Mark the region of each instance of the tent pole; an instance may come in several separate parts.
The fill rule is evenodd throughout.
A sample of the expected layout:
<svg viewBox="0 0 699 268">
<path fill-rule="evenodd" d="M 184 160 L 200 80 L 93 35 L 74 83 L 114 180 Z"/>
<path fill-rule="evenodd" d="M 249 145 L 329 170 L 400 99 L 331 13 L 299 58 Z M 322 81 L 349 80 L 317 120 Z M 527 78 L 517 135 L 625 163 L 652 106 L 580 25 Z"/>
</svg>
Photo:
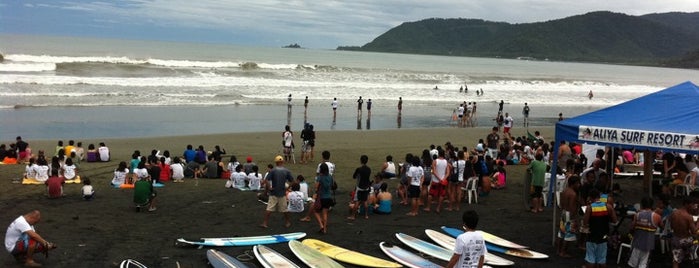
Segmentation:
<svg viewBox="0 0 699 268">
<path fill-rule="evenodd" d="M 551 175 L 549 186 L 554 185 L 556 181 L 556 175 L 557 171 L 558 159 L 559 154 L 558 151 L 560 148 L 560 142 L 557 137 L 555 140 L 552 156 L 553 159 L 550 171 Z M 556 241 L 557 227 L 557 223 L 556 219 L 557 215 L 556 206 L 555 204 L 552 209 L 553 213 L 552 228 L 552 246 L 555 246 Z M 556 202 L 554 197 L 549 199 L 554 201 L 551 202 Z M 552 193 L 550 186 L 549 188 L 549 193 Z"/>
<path fill-rule="evenodd" d="M 644 187 L 647 187 L 648 191 L 648 196 L 651 197 L 653 196 L 652 191 L 653 165 L 653 160 L 651 156 L 651 152 L 649 150 L 645 150 L 643 154 L 644 160 L 643 170 L 644 174 L 643 179 L 643 183 Z"/>
</svg>

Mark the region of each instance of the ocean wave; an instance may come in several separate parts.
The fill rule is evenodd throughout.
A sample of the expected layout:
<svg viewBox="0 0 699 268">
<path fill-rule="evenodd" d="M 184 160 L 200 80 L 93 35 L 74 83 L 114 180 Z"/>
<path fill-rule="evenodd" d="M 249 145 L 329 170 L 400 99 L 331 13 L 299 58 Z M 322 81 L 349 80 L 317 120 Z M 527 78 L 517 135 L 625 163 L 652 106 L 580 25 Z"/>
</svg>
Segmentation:
<svg viewBox="0 0 699 268">
<path fill-rule="evenodd" d="M 5 55 L 6 60 L 14 62 L 33 63 L 51 63 L 55 64 L 70 63 L 98 63 L 119 64 L 142 65 L 149 65 L 173 68 L 205 68 L 209 69 L 226 68 L 255 69 L 260 69 L 281 70 L 285 69 L 292 70 L 300 67 L 312 69 L 316 69 L 316 65 L 307 65 L 287 63 L 272 63 L 245 61 L 244 62 L 232 61 L 209 61 L 187 60 L 165 59 L 147 58 L 149 59 L 135 59 L 127 57 L 99 56 L 63 56 L 41 55 L 13 54 Z M 326 66 L 321 67 L 326 69 Z"/>
<path fill-rule="evenodd" d="M 56 64 L 52 63 L 2 63 L 0 66 L 0 72 L 37 72 L 52 71 L 56 69 Z"/>
</svg>

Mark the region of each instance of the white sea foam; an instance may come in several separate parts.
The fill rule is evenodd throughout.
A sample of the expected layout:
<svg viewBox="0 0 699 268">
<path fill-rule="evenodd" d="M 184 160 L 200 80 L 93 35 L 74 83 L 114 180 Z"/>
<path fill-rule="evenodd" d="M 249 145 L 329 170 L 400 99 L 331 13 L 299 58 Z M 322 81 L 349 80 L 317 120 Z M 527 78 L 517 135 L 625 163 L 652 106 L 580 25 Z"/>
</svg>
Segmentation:
<svg viewBox="0 0 699 268">
<path fill-rule="evenodd" d="M 53 63 L 14 63 L 10 62 L 8 63 L 4 63 L 0 64 L 0 72 L 37 72 L 52 71 L 56 69 L 56 65 Z"/>
</svg>

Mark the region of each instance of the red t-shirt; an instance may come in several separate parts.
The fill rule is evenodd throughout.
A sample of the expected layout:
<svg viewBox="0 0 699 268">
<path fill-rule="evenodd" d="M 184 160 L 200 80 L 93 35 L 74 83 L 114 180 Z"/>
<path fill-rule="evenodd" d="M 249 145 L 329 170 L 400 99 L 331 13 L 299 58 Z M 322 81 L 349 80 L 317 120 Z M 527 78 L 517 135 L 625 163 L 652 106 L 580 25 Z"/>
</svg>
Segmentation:
<svg viewBox="0 0 699 268">
<path fill-rule="evenodd" d="M 62 192 L 62 187 L 65 182 L 63 177 L 56 177 L 52 176 L 44 183 L 48 186 L 47 187 L 49 198 L 54 198 L 61 197 L 63 193 Z"/>
</svg>

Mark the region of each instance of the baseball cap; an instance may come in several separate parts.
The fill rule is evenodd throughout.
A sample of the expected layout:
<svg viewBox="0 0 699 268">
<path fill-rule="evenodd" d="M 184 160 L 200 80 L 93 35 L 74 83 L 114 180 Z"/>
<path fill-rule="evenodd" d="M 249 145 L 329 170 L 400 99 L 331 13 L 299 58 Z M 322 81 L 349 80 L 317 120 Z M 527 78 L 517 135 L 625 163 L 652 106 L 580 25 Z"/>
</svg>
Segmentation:
<svg viewBox="0 0 699 268">
<path fill-rule="evenodd" d="M 251 156 L 247 156 L 246 162 L 247 161 L 248 162 L 252 162 L 252 157 Z"/>
<path fill-rule="evenodd" d="M 275 162 L 283 162 L 284 160 L 284 159 L 281 155 L 277 155 L 274 159 Z"/>
</svg>

